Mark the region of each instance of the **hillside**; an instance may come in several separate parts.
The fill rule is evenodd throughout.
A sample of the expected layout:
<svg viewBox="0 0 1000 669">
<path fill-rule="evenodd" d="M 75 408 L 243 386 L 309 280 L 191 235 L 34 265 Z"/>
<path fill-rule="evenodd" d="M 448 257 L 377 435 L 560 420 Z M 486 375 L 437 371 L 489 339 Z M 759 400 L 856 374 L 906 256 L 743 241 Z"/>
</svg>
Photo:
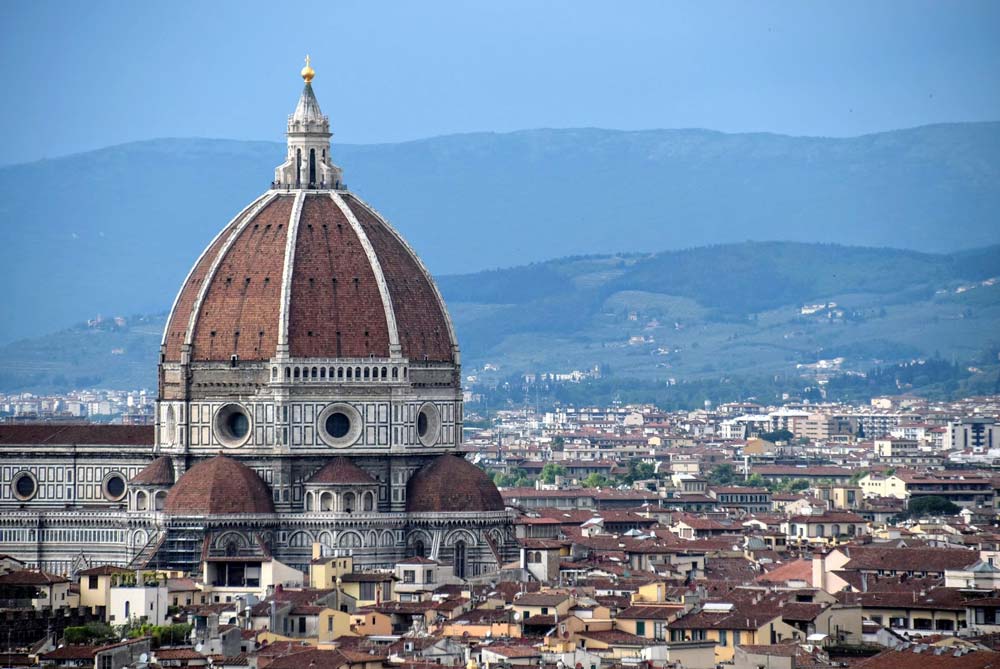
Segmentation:
<svg viewBox="0 0 1000 669">
<path fill-rule="evenodd" d="M 993 381 L 1000 343 L 1000 272 L 1000 246 L 952 254 L 929 254 L 903 250 L 787 242 L 742 243 L 649 254 L 572 257 L 508 269 L 440 277 L 439 283 L 454 319 L 463 350 L 465 372 L 488 384 L 525 372 L 565 373 L 602 367 L 605 376 L 649 382 L 688 381 L 718 382 L 729 377 L 763 378 L 780 374 L 801 380 L 801 384 L 914 359 L 937 357 L 981 368 Z M 118 325 L 111 319 L 0 347 L 0 390 L 57 390 L 85 386 L 129 388 L 154 386 L 157 349 L 165 315 L 127 318 Z M 488 362 L 497 371 L 483 371 Z"/>
<path fill-rule="evenodd" d="M 556 256 L 672 249 L 755 240 L 790 240 L 946 252 L 1000 243 L 1000 122 L 930 126 L 844 139 L 720 133 L 702 130 L 615 131 L 594 129 L 465 134 L 397 144 L 334 147 L 335 159 L 344 167 L 347 184 L 390 217 L 437 275 L 522 264 Z M 11 289 L 0 303 L 0 342 L 43 333 L 105 312 L 154 313 L 169 303 L 197 254 L 236 211 L 267 186 L 284 150 L 278 143 L 167 139 L 118 146 L 68 157 L 0 168 L 0 222 L 5 234 L 0 250 L 0 280 Z"/>
</svg>

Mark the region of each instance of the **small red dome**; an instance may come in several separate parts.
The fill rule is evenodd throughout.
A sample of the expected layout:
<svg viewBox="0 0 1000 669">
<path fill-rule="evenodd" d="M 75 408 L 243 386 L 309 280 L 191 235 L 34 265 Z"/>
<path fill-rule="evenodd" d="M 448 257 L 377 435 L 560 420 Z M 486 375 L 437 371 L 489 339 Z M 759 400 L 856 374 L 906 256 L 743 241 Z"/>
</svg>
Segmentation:
<svg viewBox="0 0 1000 669">
<path fill-rule="evenodd" d="M 469 512 L 502 511 L 506 506 L 495 485 L 485 472 L 462 457 L 448 454 L 440 456 L 418 470 L 408 481 L 406 511 L 411 512 Z"/>
<path fill-rule="evenodd" d="M 199 463 L 183 474 L 167 495 L 164 510 L 167 514 L 198 516 L 206 515 L 275 513 L 270 489 L 252 469 L 231 458 L 220 455 Z"/>
<path fill-rule="evenodd" d="M 161 456 L 154 460 L 128 482 L 132 485 L 148 485 L 153 486 L 160 485 L 171 486 L 174 482 L 174 472 L 172 460 L 169 456 Z"/>
</svg>

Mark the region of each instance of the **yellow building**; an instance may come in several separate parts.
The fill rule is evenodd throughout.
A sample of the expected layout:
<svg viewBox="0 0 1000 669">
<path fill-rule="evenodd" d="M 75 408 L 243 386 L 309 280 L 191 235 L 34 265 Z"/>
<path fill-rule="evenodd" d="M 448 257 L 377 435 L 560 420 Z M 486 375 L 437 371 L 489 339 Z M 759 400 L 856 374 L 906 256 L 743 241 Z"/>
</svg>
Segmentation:
<svg viewBox="0 0 1000 669">
<path fill-rule="evenodd" d="M 752 607 L 741 609 L 730 603 L 706 603 L 701 609 L 682 616 L 669 623 L 669 641 L 711 641 L 715 643 L 715 662 L 720 663 L 732 661 L 736 645 L 761 645 L 778 643 L 784 640 L 795 639 L 803 636 L 798 630 L 782 621 L 780 615 L 761 613 Z"/>
<path fill-rule="evenodd" d="M 106 612 L 110 605 L 110 593 L 112 577 L 121 574 L 129 574 L 133 572 L 125 568 L 108 565 L 104 565 L 79 571 L 79 590 L 80 606 L 87 607 L 94 611 L 99 607 L 103 607 Z"/>
</svg>

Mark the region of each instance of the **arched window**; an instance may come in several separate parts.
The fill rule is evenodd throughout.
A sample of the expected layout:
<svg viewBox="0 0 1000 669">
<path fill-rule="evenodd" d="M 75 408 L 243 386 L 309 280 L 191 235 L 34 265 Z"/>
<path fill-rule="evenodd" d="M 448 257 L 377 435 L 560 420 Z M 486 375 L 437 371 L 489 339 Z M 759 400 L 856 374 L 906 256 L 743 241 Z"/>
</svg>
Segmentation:
<svg viewBox="0 0 1000 669">
<path fill-rule="evenodd" d="M 355 378 L 360 380 L 361 376 L 361 368 L 356 366 L 355 371 Z"/>
<path fill-rule="evenodd" d="M 295 366 L 293 374 L 294 379 L 299 379 L 300 377 L 300 368 Z"/>
<path fill-rule="evenodd" d="M 398 368 L 393 366 L 392 371 L 392 378 L 394 379 L 398 379 Z"/>
<path fill-rule="evenodd" d="M 343 379 L 344 377 L 344 368 L 342 367 L 338 367 L 337 372 L 337 378 L 339 379 Z"/>
<path fill-rule="evenodd" d="M 366 367 L 365 366 L 363 374 L 366 380 L 370 378 L 370 368 Z"/>
<path fill-rule="evenodd" d="M 423 540 L 416 540 L 413 545 L 413 552 L 415 557 L 425 557 L 425 548 Z"/>
<path fill-rule="evenodd" d="M 363 500 L 364 498 L 363 509 L 365 511 L 372 511 L 374 506 L 374 496 L 372 492 L 368 492 L 364 494 Z"/>
<path fill-rule="evenodd" d="M 320 368 L 320 377 L 321 379 L 325 379 L 327 370 L 326 368 Z"/>
<path fill-rule="evenodd" d="M 354 492 L 346 492 L 343 497 L 343 511 L 347 513 L 352 513 L 356 508 L 356 498 Z"/>
<path fill-rule="evenodd" d="M 454 557 L 453 562 L 455 575 L 461 578 L 465 578 L 466 572 L 466 544 L 464 540 L 459 540 L 454 545 Z"/>
<path fill-rule="evenodd" d="M 349 367 L 347 369 L 347 377 L 348 379 L 352 379 L 353 377 L 353 369 Z"/>
<path fill-rule="evenodd" d="M 318 369 L 314 366 L 311 371 L 311 378 L 314 379 L 318 378 Z"/>
<path fill-rule="evenodd" d="M 381 379 L 385 380 L 386 378 L 387 380 L 387 368 L 382 366 L 381 371 Z"/>
<path fill-rule="evenodd" d="M 286 367 L 285 370 L 285 378 L 288 379 L 291 377 L 291 372 L 290 367 Z"/>
<path fill-rule="evenodd" d="M 141 511 L 147 510 L 147 494 L 141 491 L 136 493 L 136 509 Z"/>
</svg>

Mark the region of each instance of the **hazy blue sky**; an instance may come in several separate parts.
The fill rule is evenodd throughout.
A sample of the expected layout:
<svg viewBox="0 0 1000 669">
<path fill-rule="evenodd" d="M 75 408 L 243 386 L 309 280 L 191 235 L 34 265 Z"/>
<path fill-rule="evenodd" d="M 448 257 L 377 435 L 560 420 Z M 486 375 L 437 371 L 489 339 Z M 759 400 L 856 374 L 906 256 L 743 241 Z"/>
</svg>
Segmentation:
<svg viewBox="0 0 1000 669">
<path fill-rule="evenodd" d="M 583 126 L 629 129 L 686 127 L 843 136 L 936 122 L 1000 119 L 1000 1 L 888 2 L 622 2 L 546 1 L 460 2 L 98 2 L 5 0 L 0 6 L 0 80 L 3 86 L 0 164 L 49 157 L 122 142 L 168 136 L 279 139 L 302 84 L 297 75 L 306 52 L 313 56 L 318 96 L 340 142 L 386 142 L 464 131 Z"/>
</svg>

